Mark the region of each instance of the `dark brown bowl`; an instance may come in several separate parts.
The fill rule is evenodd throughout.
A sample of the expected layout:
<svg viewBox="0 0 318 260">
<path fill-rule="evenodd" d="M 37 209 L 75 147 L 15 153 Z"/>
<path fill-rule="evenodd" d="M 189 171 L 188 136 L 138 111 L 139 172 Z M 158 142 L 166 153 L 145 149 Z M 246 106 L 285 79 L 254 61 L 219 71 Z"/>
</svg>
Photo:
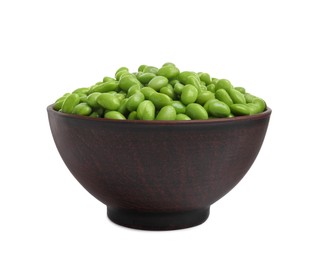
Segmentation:
<svg viewBox="0 0 318 260">
<path fill-rule="evenodd" d="M 270 108 L 261 114 L 222 119 L 187 121 L 155 121 L 115 120 L 85 117 L 67 114 L 54 111 L 51 104 L 47 109 L 51 129 L 55 143 L 62 158 L 71 172 L 84 188 L 96 198 L 107 205 L 107 215 L 114 222 L 121 225 L 134 228 L 152 230 L 168 230 L 185 228 L 201 224 L 208 218 L 210 205 L 226 194 L 242 179 L 253 163 L 262 145 L 268 125 L 271 112 Z"/>
</svg>

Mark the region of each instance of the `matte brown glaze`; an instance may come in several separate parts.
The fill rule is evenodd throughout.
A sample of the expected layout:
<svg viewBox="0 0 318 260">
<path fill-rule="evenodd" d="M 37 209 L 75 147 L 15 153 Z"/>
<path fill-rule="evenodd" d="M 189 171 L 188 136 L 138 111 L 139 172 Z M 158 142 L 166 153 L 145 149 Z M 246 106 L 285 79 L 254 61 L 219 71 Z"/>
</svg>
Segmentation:
<svg viewBox="0 0 318 260">
<path fill-rule="evenodd" d="M 161 230 L 183 228 L 203 223 L 208 216 L 209 206 L 227 193 L 242 179 L 253 163 L 262 145 L 266 132 L 271 112 L 269 108 L 264 112 L 258 115 L 221 119 L 190 121 L 139 121 L 100 119 L 66 114 L 54 111 L 52 105 L 47 108 L 52 134 L 60 155 L 71 172 L 86 190 L 99 200 L 108 206 L 110 219 L 119 224 L 136 228 Z M 183 214 L 190 220 L 192 215 L 200 215 L 196 221 L 185 221 L 179 216 Z M 154 213 L 154 221 L 148 225 L 144 219 Z M 173 220 L 168 217 L 166 221 L 163 220 L 166 213 L 177 217 Z M 142 216 L 130 221 L 136 214 Z"/>
</svg>

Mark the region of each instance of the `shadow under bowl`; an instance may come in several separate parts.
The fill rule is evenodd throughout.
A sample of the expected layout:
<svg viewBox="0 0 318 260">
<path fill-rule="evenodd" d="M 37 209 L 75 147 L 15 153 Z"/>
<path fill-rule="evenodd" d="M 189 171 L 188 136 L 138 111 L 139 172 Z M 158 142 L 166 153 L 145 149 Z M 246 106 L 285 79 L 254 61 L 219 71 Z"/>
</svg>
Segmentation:
<svg viewBox="0 0 318 260">
<path fill-rule="evenodd" d="M 162 121 L 116 120 L 80 116 L 56 112 L 51 104 L 47 109 L 51 131 L 57 148 L 61 156 L 68 168 L 81 185 L 96 198 L 107 206 L 107 214 L 110 220 L 120 225 L 133 228 L 149 230 L 169 230 L 187 228 L 201 224 L 208 218 L 210 206 L 227 193 L 243 178 L 253 163 L 262 145 L 267 129 L 271 113 L 270 107 L 262 113 L 255 115 L 230 118 L 206 120 L 180 121 Z"/>
</svg>

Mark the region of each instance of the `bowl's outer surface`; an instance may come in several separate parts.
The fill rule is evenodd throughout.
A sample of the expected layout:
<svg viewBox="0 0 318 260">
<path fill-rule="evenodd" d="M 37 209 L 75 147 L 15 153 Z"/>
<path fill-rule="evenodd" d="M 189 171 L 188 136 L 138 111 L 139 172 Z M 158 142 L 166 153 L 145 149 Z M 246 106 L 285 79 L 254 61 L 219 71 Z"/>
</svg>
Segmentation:
<svg viewBox="0 0 318 260">
<path fill-rule="evenodd" d="M 202 208 L 206 208 L 230 191 L 244 176 L 254 161 L 260 149 L 265 136 L 271 112 L 269 108 L 261 114 L 230 119 L 222 119 L 199 121 L 136 121 L 97 119 L 65 114 L 53 110 L 52 105 L 48 107 L 49 121 L 54 140 L 61 156 L 67 166 L 74 176 L 88 192 L 108 206 L 114 208 L 120 208 L 150 212 L 177 212 Z"/>
</svg>

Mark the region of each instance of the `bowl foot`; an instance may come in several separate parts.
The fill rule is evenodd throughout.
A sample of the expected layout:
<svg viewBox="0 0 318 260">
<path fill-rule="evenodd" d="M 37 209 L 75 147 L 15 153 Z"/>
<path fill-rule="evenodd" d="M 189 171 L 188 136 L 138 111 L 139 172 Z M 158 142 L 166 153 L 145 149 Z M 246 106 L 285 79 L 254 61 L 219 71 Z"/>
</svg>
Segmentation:
<svg viewBox="0 0 318 260">
<path fill-rule="evenodd" d="M 202 224 L 209 216 L 210 207 L 188 211 L 178 212 L 162 212 L 146 212 L 124 209 L 120 209 L 111 207 L 107 207 L 107 215 L 110 220 L 115 223 L 126 227 L 145 230 L 171 230 L 182 229 L 191 227 Z"/>
</svg>

